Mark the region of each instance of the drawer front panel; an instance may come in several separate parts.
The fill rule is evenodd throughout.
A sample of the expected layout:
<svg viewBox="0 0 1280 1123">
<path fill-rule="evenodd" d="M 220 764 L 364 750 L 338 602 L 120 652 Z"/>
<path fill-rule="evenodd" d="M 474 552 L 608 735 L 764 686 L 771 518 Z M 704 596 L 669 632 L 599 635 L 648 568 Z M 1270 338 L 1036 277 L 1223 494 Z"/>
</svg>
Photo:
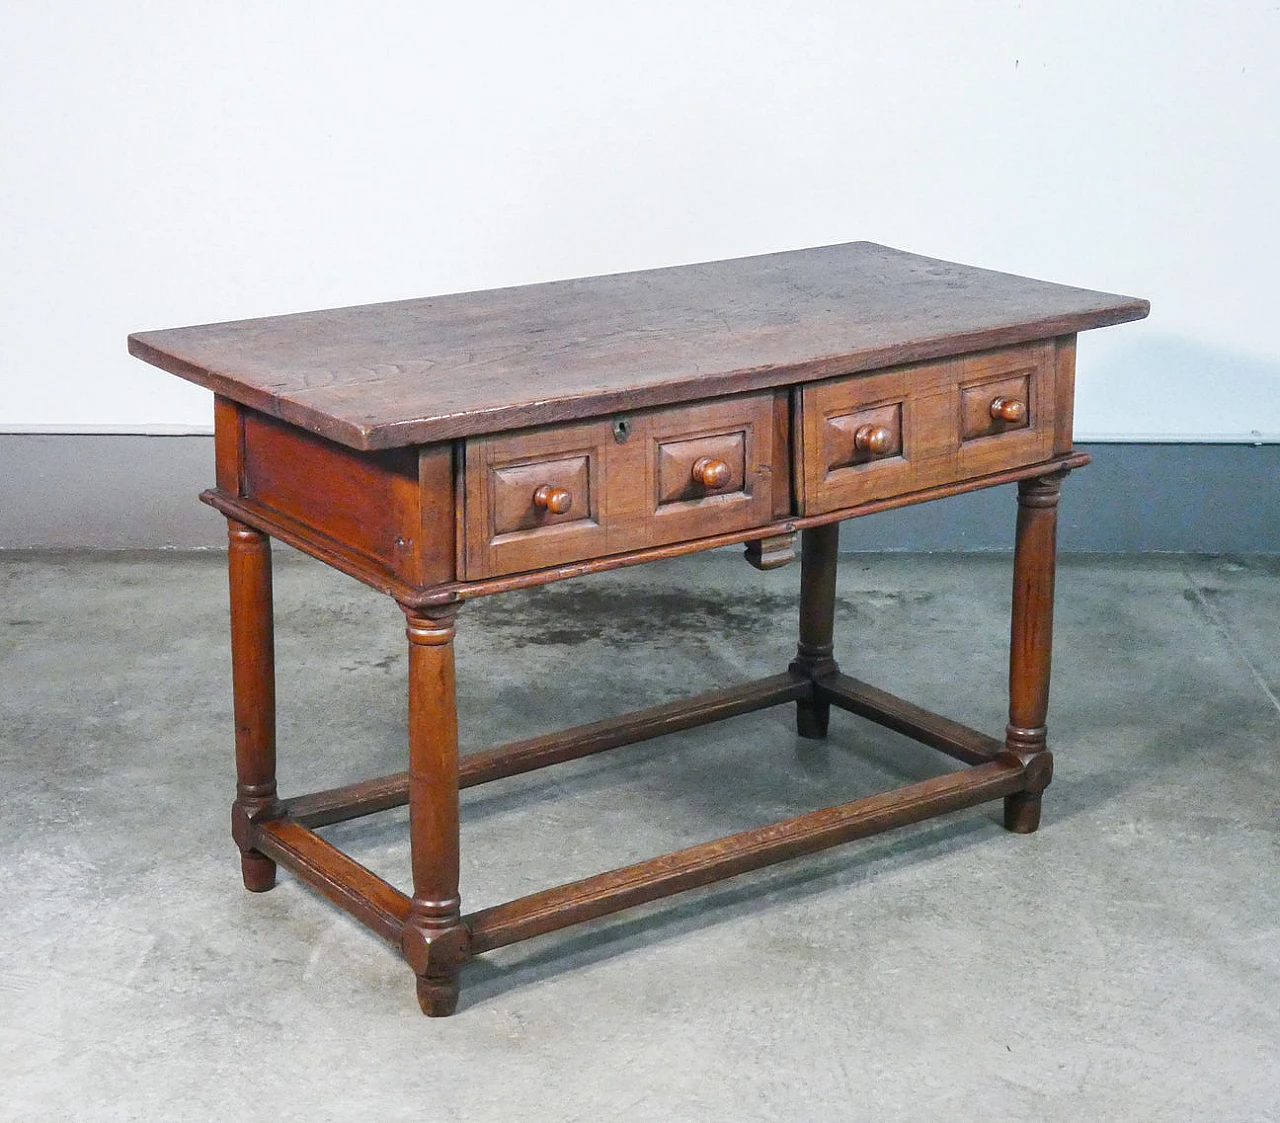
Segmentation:
<svg viewBox="0 0 1280 1123">
<path fill-rule="evenodd" d="M 846 414 L 836 414 L 829 416 L 823 431 L 824 443 L 823 456 L 827 471 L 901 458 L 903 453 L 903 415 L 906 401 L 897 400 L 886 404 L 858 409 Z"/>
<path fill-rule="evenodd" d="M 816 384 L 802 388 L 802 451 L 796 470 L 803 483 L 805 513 L 819 513 L 925 488 L 942 473 L 948 445 L 942 434 L 951 427 L 948 390 L 953 375 L 949 363 L 937 363 Z"/>
<path fill-rule="evenodd" d="M 747 432 L 739 429 L 733 432 L 694 439 L 659 442 L 657 449 L 657 511 L 672 503 L 695 503 L 714 495 L 745 495 Z"/>
<path fill-rule="evenodd" d="M 614 440 L 608 423 L 595 421 L 468 441 L 465 448 L 464 497 L 459 541 L 462 545 L 462 569 L 471 578 L 538 568 L 607 553 L 608 498 L 605 487 Z"/>
<path fill-rule="evenodd" d="M 748 528 L 771 522 L 776 473 L 786 474 L 788 465 L 772 463 L 778 447 L 787 447 L 775 439 L 775 392 L 769 391 L 497 436 L 468 440 L 465 446 L 462 568 L 467 580 L 476 580 Z"/>
<path fill-rule="evenodd" d="M 591 451 L 585 449 L 581 454 L 551 459 L 496 466 L 492 468 L 493 531 L 495 536 L 592 520 Z"/>
<path fill-rule="evenodd" d="M 815 514 L 888 498 L 1049 458 L 1054 453 L 1054 344 L 1050 341 L 864 375 L 856 375 L 804 386 L 800 392 L 801 440 L 797 447 L 795 471 L 801 486 L 803 514 Z"/>
<path fill-rule="evenodd" d="M 626 513 L 625 527 L 621 529 L 618 549 L 631 549 L 729 532 L 771 521 L 773 471 L 773 393 L 761 393 L 636 414 L 635 453 L 645 457 L 632 479 L 644 481 L 644 494 L 629 494 L 619 504 Z"/>
<path fill-rule="evenodd" d="M 1025 373 L 1017 376 L 961 386 L 961 443 L 1030 427 L 1031 412 L 1028 408 L 1031 390 L 1031 377 Z"/>
<path fill-rule="evenodd" d="M 958 358 L 960 396 L 957 473 L 964 478 L 1047 459 L 1054 453 L 1055 421 L 1055 349 L 1052 341 Z M 1006 416 L 998 416 L 1002 407 Z"/>
</svg>

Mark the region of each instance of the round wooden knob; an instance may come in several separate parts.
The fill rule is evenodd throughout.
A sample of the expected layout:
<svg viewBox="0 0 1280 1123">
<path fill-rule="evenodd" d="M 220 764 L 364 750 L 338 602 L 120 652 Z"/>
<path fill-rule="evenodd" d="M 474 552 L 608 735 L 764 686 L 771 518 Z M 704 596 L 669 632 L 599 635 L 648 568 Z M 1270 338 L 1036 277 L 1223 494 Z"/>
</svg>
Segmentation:
<svg viewBox="0 0 1280 1123">
<path fill-rule="evenodd" d="M 557 515 L 566 513 L 571 507 L 573 502 L 571 493 L 563 488 L 556 488 L 549 485 L 542 485 L 536 489 L 533 495 L 533 501 L 536 507 Z"/>
<path fill-rule="evenodd" d="M 731 476 L 731 469 L 727 463 L 719 459 L 708 457 L 701 457 L 693 464 L 692 475 L 693 480 L 711 489 L 718 489 L 729 483 Z"/>
<path fill-rule="evenodd" d="M 1026 407 L 1024 402 L 1013 398 L 997 397 L 992 400 L 990 407 L 990 414 L 993 419 L 1013 423 L 1021 422 L 1026 417 Z"/>
<path fill-rule="evenodd" d="M 855 448 L 860 451 L 865 451 L 878 455 L 888 451 L 892 444 L 893 436 L 888 428 L 878 425 L 864 424 L 855 431 L 854 440 Z"/>
</svg>

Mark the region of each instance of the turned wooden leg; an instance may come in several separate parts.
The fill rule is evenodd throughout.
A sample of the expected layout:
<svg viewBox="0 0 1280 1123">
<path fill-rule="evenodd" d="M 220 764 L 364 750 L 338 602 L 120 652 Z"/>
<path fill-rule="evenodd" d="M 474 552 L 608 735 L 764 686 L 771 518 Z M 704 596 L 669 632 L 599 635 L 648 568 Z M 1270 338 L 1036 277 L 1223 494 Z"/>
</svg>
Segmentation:
<svg viewBox="0 0 1280 1123">
<path fill-rule="evenodd" d="M 409 807 L 413 896 L 401 943 L 402 952 L 417 976 L 418 1003 L 427 1016 L 447 1016 L 455 1011 L 459 991 L 458 972 L 469 955 L 469 933 L 460 921 L 459 872 L 459 785 L 456 707 L 453 648 L 455 605 L 422 610 L 401 606 L 406 613 L 409 650 Z"/>
<path fill-rule="evenodd" d="M 240 850 L 244 886 L 252 892 L 265 892 L 275 885 L 276 863 L 251 847 L 249 840 L 251 822 L 276 814 L 276 788 L 274 640 L 270 540 L 265 534 L 228 518 L 232 664 L 233 676 L 237 794 L 232 810 L 232 834 Z"/>
<path fill-rule="evenodd" d="M 1012 607 L 1009 690 L 1010 702 L 1006 749 L 1024 762 L 1028 790 L 1005 797 L 1004 824 L 1009 831 L 1032 833 L 1040 824 L 1041 794 L 1052 778 L 1052 756 L 1046 749 L 1046 719 L 1050 682 L 1056 543 L 1056 519 L 1060 489 L 1065 472 L 1019 482 Z"/>
<path fill-rule="evenodd" d="M 837 670 L 833 657 L 833 623 L 835 599 L 839 522 L 803 530 L 801 537 L 801 581 L 798 653 L 790 668 L 814 679 Z M 797 700 L 797 732 L 802 738 L 823 739 L 828 731 L 830 702 L 811 698 Z"/>
</svg>

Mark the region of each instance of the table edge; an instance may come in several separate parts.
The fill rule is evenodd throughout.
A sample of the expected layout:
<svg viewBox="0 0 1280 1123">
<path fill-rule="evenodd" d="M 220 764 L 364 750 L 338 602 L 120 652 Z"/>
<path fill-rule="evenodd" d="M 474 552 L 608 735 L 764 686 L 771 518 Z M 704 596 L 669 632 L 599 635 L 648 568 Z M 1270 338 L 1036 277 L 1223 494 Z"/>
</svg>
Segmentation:
<svg viewBox="0 0 1280 1123">
<path fill-rule="evenodd" d="M 576 421 L 622 411 L 671 405 L 732 394 L 800 384 L 1051 338 L 1142 319 L 1150 313 L 1148 300 L 1118 297 L 1118 303 L 1102 308 L 909 342 L 760 367 L 722 371 L 696 378 L 549 399 L 532 405 L 524 404 L 364 425 L 347 421 L 283 395 L 276 395 L 248 386 L 234 377 L 197 366 L 151 345 L 145 337 L 150 333 L 133 333 L 128 338 L 129 354 L 222 396 L 358 451 L 375 451 L 454 440 L 542 425 Z"/>
</svg>

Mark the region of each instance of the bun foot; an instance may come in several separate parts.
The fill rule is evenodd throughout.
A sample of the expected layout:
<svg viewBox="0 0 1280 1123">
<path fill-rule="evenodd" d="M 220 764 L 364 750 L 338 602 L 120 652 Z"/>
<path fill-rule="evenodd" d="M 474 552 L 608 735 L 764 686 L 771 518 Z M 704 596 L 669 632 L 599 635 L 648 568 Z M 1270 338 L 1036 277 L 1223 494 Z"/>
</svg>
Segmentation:
<svg viewBox="0 0 1280 1123">
<path fill-rule="evenodd" d="M 1005 797 L 1004 806 L 1004 827 L 1011 832 L 1028 834 L 1036 831 L 1040 823 L 1041 807 L 1041 794 L 1022 792 Z"/>
<path fill-rule="evenodd" d="M 459 983 L 457 977 L 446 979 L 427 978 L 422 976 L 416 976 L 417 997 L 422 1012 L 429 1017 L 446 1017 L 452 1015 L 456 1010 L 459 994 Z"/>
<path fill-rule="evenodd" d="M 248 891 L 258 893 L 269 891 L 276 885 L 276 862 L 256 852 L 241 853 L 242 876 L 244 885 Z"/>
</svg>

